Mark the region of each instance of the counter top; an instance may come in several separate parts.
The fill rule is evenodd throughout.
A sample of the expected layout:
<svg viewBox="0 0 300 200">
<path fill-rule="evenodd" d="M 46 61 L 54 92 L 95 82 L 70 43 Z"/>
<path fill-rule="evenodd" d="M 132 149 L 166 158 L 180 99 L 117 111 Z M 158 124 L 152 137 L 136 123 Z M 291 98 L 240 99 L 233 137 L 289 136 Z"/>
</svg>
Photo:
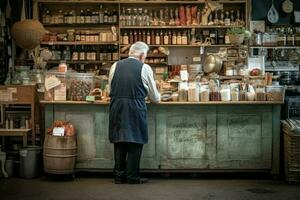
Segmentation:
<svg viewBox="0 0 300 200">
<path fill-rule="evenodd" d="M 237 102 L 231 101 L 226 102 L 224 101 L 210 101 L 208 102 L 166 102 L 154 103 L 152 104 L 161 105 L 259 105 L 257 104 L 263 105 L 267 105 L 282 104 L 285 102 L 279 101 L 235 101 Z M 97 101 L 93 102 L 79 101 L 43 101 L 45 100 L 39 102 L 42 104 L 86 104 L 92 104 L 107 105 L 110 103 L 107 101 Z"/>
</svg>

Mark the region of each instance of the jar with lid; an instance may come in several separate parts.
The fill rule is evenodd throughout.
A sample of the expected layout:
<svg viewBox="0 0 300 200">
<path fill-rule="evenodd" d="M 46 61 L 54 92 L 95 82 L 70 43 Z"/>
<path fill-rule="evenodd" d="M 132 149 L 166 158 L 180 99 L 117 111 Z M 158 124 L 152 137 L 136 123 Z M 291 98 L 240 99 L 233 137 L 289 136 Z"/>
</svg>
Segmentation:
<svg viewBox="0 0 300 200">
<path fill-rule="evenodd" d="M 296 46 L 300 46 L 300 27 L 298 27 L 296 28 L 295 37 L 295 44 Z"/>
<path fill-rule="evenodd" d="M 190 84 L 189 82 L 188 95 L 188 101 L 193 102 L 199 102 L 199 90 L 198 83 L 196 82 L 191 82 Z"/>
<path fill-rule="evenodd" d="M 288 28 L 287 31 L 287 46 L 294 46 L 295 44 L 295 36 L 293 32 L 293 29 L 292 28 Z"/>
<path fill-rule="evenodd" d="M 230 101 L 231 99 L 231 93 L 230 86 L 227 84 L 223 84 L 221 87 L 220 93 L 221 97 L 221 101 Z"/>
<path fill-rule="evenodd" d="M 265 101 L 266 100 L 266 96 L 265 89 L 264 87 L 259 87 L 261 88 L 256 88 L 256 101 Z"/>
<path fill-rule="evenodd" d="M 188 101 L 188 86 L 186 82 L 180 82 L 179 84 L 178 99 L 180 102 L 184 102 Z"/>
<path fill-rule="evenodd" d="M 238 87 L 235 87 L 231 88 L 231 101 L 239 101 L 239 88 Z"/>
<path fill-rule="evenodd" d="M 203 84 L 202 86 L 201 84 L 200 91 L 200 96 L 199 94 L 200 101 L 204 102 L 208 102 L 210 100 L 209 87 L 207 84 Z"/>
<path fill-rule="evenodd" d="M 283 28 L 282 28 L 278 30 L 277 45 L 280 46 L 286 46 L 287 44 L 287 38 L 285 32 Z"/>
<path fill-rule="evenodd" d="M 73 29 L 69 29 L 68 31 L 67 29 L 67 33 L 68 37 L 67 35 L 68 41 L 72 42 L 75 41 L 75 30 Z"/>
<path fill-rule="evenodd" d="M 210 87 L 210 101 L 220 101 L 221 99 L 220 91 L 218 85 L 213 85 L 211 86 Z"/>
</svg>

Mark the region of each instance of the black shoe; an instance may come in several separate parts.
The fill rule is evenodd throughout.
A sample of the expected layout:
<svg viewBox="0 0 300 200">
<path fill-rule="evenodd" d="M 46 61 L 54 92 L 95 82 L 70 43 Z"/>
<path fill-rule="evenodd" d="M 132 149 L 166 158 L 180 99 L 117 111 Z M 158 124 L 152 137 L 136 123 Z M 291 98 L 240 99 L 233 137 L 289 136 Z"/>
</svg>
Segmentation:
<svg viewBox="0 0 300 200">
<path fill-rule="evenodd" d="M 146 178 L 139 178 L 141 179 L 131 180 L 127 180 L 127 183 L 130 184 L 143 184 L 148 182 L 149 180 Z"/>
</svg>

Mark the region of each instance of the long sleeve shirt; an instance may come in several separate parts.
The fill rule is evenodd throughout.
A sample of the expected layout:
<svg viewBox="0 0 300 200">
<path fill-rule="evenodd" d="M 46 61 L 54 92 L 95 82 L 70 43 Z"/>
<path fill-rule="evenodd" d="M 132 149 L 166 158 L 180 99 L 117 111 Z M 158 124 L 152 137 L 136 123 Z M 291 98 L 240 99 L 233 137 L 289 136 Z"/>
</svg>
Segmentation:
<svg viewBox="0 0 300 200">
<path fill-rule="evenodd" d="M 155 81 L 153 76 L 153 72 L 151 67 L 147 64 L 144 63 L 142 67 L 141 74 L 142 82 L 148 93 L 148 96 L 151 101 L 157 103 L 160 101 L 160 94 L 157 89 Z M 117 62 L 111 66 L 111 68 L 109 74 L 109 78 L 108 93 L 110 93 L 111 83 L 114 76 L 114 73 L 116 68 Z M 129 58 L 133 58 L 135 59 L 137 58 L 131 57 Z"/>
</svg>

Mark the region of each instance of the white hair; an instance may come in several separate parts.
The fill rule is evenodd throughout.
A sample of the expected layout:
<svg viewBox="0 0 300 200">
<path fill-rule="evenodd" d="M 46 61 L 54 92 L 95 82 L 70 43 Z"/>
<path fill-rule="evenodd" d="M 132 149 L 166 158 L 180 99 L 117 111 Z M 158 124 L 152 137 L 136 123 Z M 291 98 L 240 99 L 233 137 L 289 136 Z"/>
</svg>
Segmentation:
<svg viewBox="0 0 300 200">
<path fill-rule="evenodd" d="M 148 45 L 143 42 L 139 42 L 141 41 L 135 43 L 130 47 L 129 52 L 129 56 L 138 57 L 142 54 L 144 54 L 146 56 L 149 49 Z"/>
</svg>

